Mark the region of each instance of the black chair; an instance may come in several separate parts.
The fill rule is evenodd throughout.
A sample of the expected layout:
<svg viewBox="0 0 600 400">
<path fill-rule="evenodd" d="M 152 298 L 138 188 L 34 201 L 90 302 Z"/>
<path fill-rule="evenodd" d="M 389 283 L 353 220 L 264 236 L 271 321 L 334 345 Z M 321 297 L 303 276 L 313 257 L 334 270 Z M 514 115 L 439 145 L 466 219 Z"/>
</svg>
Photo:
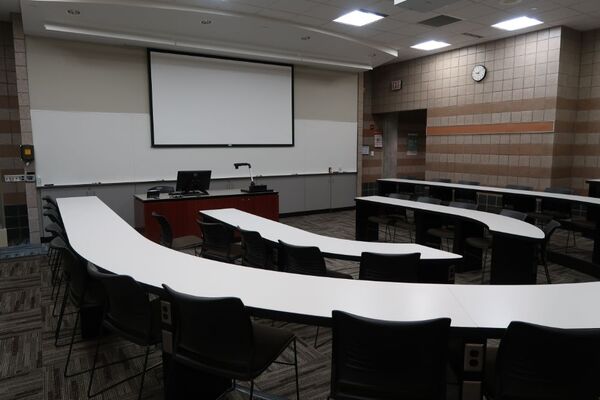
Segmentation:
<svg viewBox="0 0 600 400">
<path fill-rule="evenodd" d="M 359 275 L 360 280 L 382 281 L 395 282 L 419 282 L 419 269 L 420 253 L 402 254 L 380 254 L 364 252 L 361 255 Z"/>
<path fill-rule="evenodd" d="M 477 203 L 477 191 L 474 189 L 455 189 L 454 196 L 454 201 Z M 480 185 L 480 182 L 476 181 L 459 180 L 457 184 L 476 186 Z"/>
<path fill-rule="evenodd" d="M 171 249 L 180 251 L 193 249 L 196 255 L 198 254 L 198 249 L 202 247 L 203 241 L 199 236 L 193 235 L 188 235 L 177 237 L 173 237 L 172 227 L 166 217 L 158 213 L 154 212 L 151 214 L 158 223 L 160 227 L 160 244 Z"/>
<path fill-rule="evenodd" d="M 278 258 L 278 264 L 280 271 L 284 272 L 309 275 L 348 279 L 353 279 L 351 275 L 327 269 L 323 255 L 318 247 L 310 246 L 297 246 L 285 243 L 279 239 Z"/>
<path fill-rule="evenodd" d="M 333 336 L 330 398 L 337 400 L 380 399 L 399 399 L 440 400 L 445 399 L 446 389 L 446 370 L 450 323 L 450 319 L 446 318 L 411 322 L 392 322 L 370 319 L 339 311 L 333 311 Z"/>
<path fill-rule="evenodd" d="M 544 224 L 553 219 L 558 221 L 565 220 L 569 220 L 572 216 L 572 203 L 569 201 L 558 199 L 548 198 L 542 197 L 540 205 L 540 212 L 533 212 L 528 215 L 537 221 L 541 224 Z M 570 195 L 574 193 L 573 189 L 561 187 L 548 187 L 543 191 L 547 193 L 564 194 Z"/>
<path fill-rule="evenodd" d="M 481 255 L 482 262 L 481 283 L 484 283 L 487 261 L 489 250 L 492 245 L 492 236 L 488 235 L 484 235 L 483 237 L 470 237 L 466 238 L 465 243 L 469 246 L 482 251 L 482 257 Z M 514 210 L 502 209 L 499 214 L 508 217 L 516 219 L 523 221 L 527 218 L 527 214 Z"/>
<path fill-rule="evenodd" d="M 500 344 L 495 365 L 494 383 L 492 388 L 488 387 L 486 396 L 492 396 L 494 400 L 597 400 L 600 392 L 600 329 L 558 329 L 522 322 L 511 322 Z"/>
<path fill-rule="evenodd" d="M 453 189 L 448 187 L 432 185 L 429 188 L 429 196 L 440 199 L 444 202 L 448 203 L 453 200 Z M 451 179 L 443 178 L 433 179 L 432 182 L 451 183 Z"/>
<path fill-rule="evenodd" d="M 454 222 L 453 224 L 452 218 L 443 218 L 444 225 L 437 227 L 430 228 L 427 230 L 427 234 L 439 239 L 440 241 L 440 248 L 443 249 L 443 243 L 446 242 L 446 247 L 447 251 L 452 251 L 451 243 L 454 241 L 455 235 Z M 453 201 L 449 203 L 449 207 L 453 207 L 465 209 L 476 210 L 478 206 L 474 203 Z"/>
<path fill-rule="evenodd" d="M 88 387 L 88 397 L 94 397 L 141 375 L 140 387 L 137 400 L 141 399 L 146 372 L 161 365 L 162 361 L 148 368 L 148 360 L 151 348 L 158 345 L 162 340 L 161 329 L 160 299 L 149 300 L 148 293 L 133 278 L 123 275 L 117 275 L 100 272 L 97 267 L 89 264 L 87 268 L 89 276 L 100 282 L 104 288 L 106 295 L 106 300 L 101 330 L 98 338 L 90 375 Z M 140 346 L 145 347 L 145 353 L 97 367 L 98 356 L 102 339 L 102 333 L 104 329 Z M 144 356 L 142 371 L 108 386 L 92 394 L 92 389 L 95 372 L 100 369 Z"/>
<path fill-rule="evenodd" d="M 552 220 L 545 224 L 543 231 L 545 236 L 540 246 L 540 250 L 539 257 L 541 263 L 544 267 L 547 281 L 547 283 L 551 284 L 551 278 L 548 267 L 547 256 L 547 248 L 553 234 L 561 225 L 558 221 Z"/>
<path fill-rule="evenodd" d="M 250 398 L 253 399 L 254 391 L 254 379 L 260 375 L 293 343 L 294 363 L 279 363 L 294 366 L 297 399 L 299 396 L 298 370 L 295 335 L 286 330 L 253 323 L 241 300 L 237 298 L 205 298 L 192 296 L 177 292 L 166 285 L 163 285 L 172 303 L 172 313 L 175 325 L 172 360 L 177 363 L 228 379 L 250 381 Z"/>
<path fill-rule="evenodd" d="M 378 236 L 380 227 L 384 226 L 384 236 L 386 241 L 395 241 L 398 228 L 408 230 L 410 240 L 412 243 L 412 225 L 409 220 L 406 209 L 395 207 L 385 207 L 381 214 L 368 217 L 369 223 L 377 224 Z M 410 200 L 411 196 L 409 194 L 397 193 L 389 193 L 387 197 L 404 200 Z"/>
<path fill-rule="evenodd" d="M 427 196 L 419 196 L 417 199 L 418 202 L 421 202 L 431 204 L 439 205 L 442 203 L 441 199 L 436 198 Z"/>
<path fill-rule="evenodd" d="M 203 234 L 204 241 L 202 245 L 202 257 L 225 262 L 232 263 L 236 260 L 242 257 L 242 248 L 239 244 L 235 242 L 233 229 L 230 228 L 221 223 L 215 222 L 206 222 L 198 220 L 197 221 Z"/>
<path fill-rule="evenodd" d="M 274 266 L 272 249 L 258 232 L 244 230 L 238 227 L 241 237 L 242 259 L 242 265 L 264 269 L 274 269 Z"/>
<path fill-rule="evenodd" d="M 69 302 L 77 309 L 75 316 L 75 321 L 72 328 L 67 358 L 63 374 L 67 378 L 87 372 L 87 370 L 69 374 L 68 369 L 77 330 L 80 322 L 81 312 L 83 308 L 103 308 L 105 300 L 105 292 L 99 282 L 89 276 L 86 266 L 88 262 L 68 248 L 62 250 L 63 273 L 66 284 L 55 333 L 55 345 L 59 346 L 59 338 L 67 304 Z"/>
<path fill-rule="evenodd" d="M 504 193 L 502 195 L 502 209 L 511 209 L 517 211 L 526 213 L 535 212 L 537 205 L 537 201 L 536 197 L 532 196 L 525 196 L 516 194 Z M 507 189 L 511 189 L 528 191 L 532 191 L 534 187 L 522 185 L 510 184 L 505 186 Z"/>
</svg>

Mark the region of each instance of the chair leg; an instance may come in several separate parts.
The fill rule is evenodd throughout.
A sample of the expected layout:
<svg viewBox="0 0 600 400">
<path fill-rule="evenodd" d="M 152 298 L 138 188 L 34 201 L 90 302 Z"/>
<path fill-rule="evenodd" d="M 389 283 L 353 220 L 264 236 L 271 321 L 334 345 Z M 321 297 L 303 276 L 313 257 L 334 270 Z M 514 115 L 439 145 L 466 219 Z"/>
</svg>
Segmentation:
<svg viewBox="0 0 600 400">
<path fill-rule="evenodd" d="M 62 286 L 63 280 L 62 274 L 56 287 L 57 291 L 55 295 L 54 302 L 52 310 L 52 315 L 53 317 L 57 317 L 59 315 L 56 315 L 56 308 L 58 303 L 58 299 L 60 295 L 60 291 Z"/>
<path fill-rule="evenodd" d="M 314 348 L 317 348 L 317 342 L 319 334 L 319 330 L 320 328 L 318 325 L 317 328 L 314 341 Z"/>
<path fill-rule="evenodd" d="M 487 263 L 487 249 L 482 249 L 482 269 L 481 280 L 481 284 L 484 284 L 485 274 L 486 267 Z"/>
<path fill-rule="evenodd" d="M 79 321 L 80 313 L 80 309 L 79 309 L 75 317 L 75 323 L 72 330 L 67 359 L 65 366 L 64 373 L 63 372 L 64 377 L 69 377 L 74 375 L 68 375 L 68 373 L 67 373 L 73 346 L 74 340 L 76 333 Z"/>
<path fill-rule="evenodd" d="M 294 351 L 294 360 L 295 376 L 296 390 L 297 400 L 301 399 L 300 398 L 299 391 L 299 382 L 298 369 L 297 354 L 296 339 L 295 337 L 293 341 Z"/>
<path fill-rule="evenodd" d="M 62 323 L 64 316 L 64 315 L 70 286 L 68 282 L 65 288 L 65 292 L 63 296 L 63 299 L 59 316 L 55 333 L 55 346 L 58 346 L 58 340 Z"/>
<path fill-rule="evenodd" d="M 103 330 L 102 325 L 100 328 L 99 337 L 98 337 L 95 351 L 93 361 L 92 368 L 90 372 L 90 376 L 88 384 L 88 390 L 87 392 L 88 398 L 91 398 L 91 391 L 96 368 L 97 360 L 101 343 Z"/>
<path fill-rule="evenodd" d="M 145 375 L 147 371 L 147 367 L 149 354 L 150 347 L 149 344 L 146 348 L 145 356 L 144 360 L 142 373 L 141 377 L 140 386 L 138 397 L 138 400 L 141 400 L 142 396 L 143 388 L 145 377 Z"/>
<path fill-rule="evenodd" d="M 251 381 L 250 394 L 250 400 L 253 400 L 254 384 L 254 380 Z"/>
</svg>

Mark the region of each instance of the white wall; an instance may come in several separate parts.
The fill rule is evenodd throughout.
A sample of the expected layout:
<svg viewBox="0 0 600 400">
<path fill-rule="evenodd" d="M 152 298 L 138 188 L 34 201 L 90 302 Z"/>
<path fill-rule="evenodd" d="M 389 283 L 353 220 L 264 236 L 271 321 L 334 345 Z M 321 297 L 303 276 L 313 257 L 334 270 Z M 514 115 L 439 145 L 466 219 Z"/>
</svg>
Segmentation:
<svg viewBox="0 0 600 400">
<path fill-rule="evenodd" d="M 356 172 L 357 102 L 357 74 L 295 67 L 294 82 L 295 128 L 296 147 L 285 148 L 151 148 L 150 141 L 147 66 L 145 49 L 111 46 L 33 37 L 27 37 L 27 50 L 32 118 L 38 185 L 131 182 L 174 179 L 178 169 L 212 169 L 215 178 L 245 176 L 247 171 L 234 171 L 233 162 L 247 161 L 252 163 L 255 174 L 268 175 L 326 173 L 329 167 L 348 172 Z M 235 110 L 231 110 L 231 117 L 235 119 Z"/>
</svg>

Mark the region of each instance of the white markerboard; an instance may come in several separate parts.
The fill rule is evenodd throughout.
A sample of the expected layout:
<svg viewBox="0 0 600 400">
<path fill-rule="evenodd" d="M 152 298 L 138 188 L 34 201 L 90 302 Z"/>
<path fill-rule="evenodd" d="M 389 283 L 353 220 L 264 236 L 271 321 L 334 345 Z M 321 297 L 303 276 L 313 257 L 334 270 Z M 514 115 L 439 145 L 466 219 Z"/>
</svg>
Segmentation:
<svg viewBox="0 0 600 400">
<path fill-rule="evenodd" d="M 300 119 L 295 120 L 295 147 L 211 148 L 151 148 L 149 113 L 121 113 L 79 112 L 31 109 L 34 143 L 36 150 L 36 172 L 39 186 L 50 184 L 59 185 L 136 182 L 160 180 L 175 180 L 177 171 L 189 169 L 212 169 L 214 178 L 247 177 L 247 169 L 234 170 L 233 162 L 251 162 L 254 174 L 267 176 L 276 175 L 326 173 L 331 166 L 335 171 L 356 172 L 357 146 L 357 122 L 346 122 Z"/>
</svg>

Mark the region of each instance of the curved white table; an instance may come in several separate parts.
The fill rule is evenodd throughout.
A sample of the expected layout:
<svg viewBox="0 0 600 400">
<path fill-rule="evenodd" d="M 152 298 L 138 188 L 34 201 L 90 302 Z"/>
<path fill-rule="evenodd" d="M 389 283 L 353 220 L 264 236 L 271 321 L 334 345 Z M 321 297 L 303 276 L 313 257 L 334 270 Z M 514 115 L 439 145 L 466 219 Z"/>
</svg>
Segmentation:
<svg viewBox="0 0 600 400">
<path fill-rule="evenodd" d="M 453 327 L 495 331 L 505 329 L 512 320 L 519 320 L 562 328 L 600 328 L 600 314 L 597 309 L 600 299 L 600 283 L 589 283 L 529 286 L 498 286 L 411 284 L 350 280 L 292 274 L 249 268 L 208 260 L 166 248 L 143 237 L 96 197 L 75 197 L 57 199 L 70 243 L 78 254 L 89 261 L 113 273 L 129 275 L 141 283 L 158 289 L 164 282 L 179 291 L 198 296 L 237 296 L 252 310 L 269 312 L 292 319 L 327 323 L 332 311 L 337 309 L 368 317 L 396 321 L 406 321 L 442 317 L 451 317 Z"/>
<path fill-rule="evenodd" d="M 370 216 L 377 215 L 387 208 L 394 207 L 414 210 L 416 230 L 415 235 L 417 243 L 425 244 L 428 240 L 427 228 L 439 226 L 440 222 L 439 217 L 452 218 L 455 222 L 454 252 L 465 255 L 465 261 L 470 269 L 480 268 L 481 263 L 476 255 L 477 249 L 470 248 L 466 253 L 465 240 L 467 236 L 483 236 L 482 226 L 486 226 L 493 235 L 490 281 L 498 284 L 535 283 L 537 275 L 537 247 L 545 236 L 542 230 L 531 224 L 508 217 L 496 214 L 474 210 L 378 196 L 356 197 L 357 210 L 356 215 L 356 239 L 361 240 L 367 239 L 375 240 L 373 225 L 369 221 Z"/>
<path fill-rule="evenodd" d="M 600 193 L 598 179 L 592 179 L 585 181 L 591 185 L 589 190 L 590 196 L 585 196 L 514 189 L 495 187 L 438 182 L 420 180 L 398 179 L 379 179 L 379 194 L 384 194 L 391 191 L 385 187 L 391 186 L 395 188 L 392 191 L 396 191 L 398 185 L 420 186 L 439 187 L 451 189 L 459 189 L 477 192 L 482 192 L 536 199 L 551 199 L 573 203 L 584 204 L 587 208 L 587 219 L 593 222 L 595 226 L 593 234 L 594 243 L 592 255 L 592 262 L 586 261 L 580 258 L 570 256 L 564 253 L 550 252 L 554 261 L 600 278 Z"/>
<path fill-rule="evenodd" d="M 317 246 L 325 256 L 334 258 L 360 260 L 362 252 L 369 252 L 385 254 L 398 254 L 421 253 L 421 260 L 460 260 L 463 256 L 426 246 L 410 243 L 389 243 L 371 242 L 343 239 L 320 235 L 232 208 L 201 211 L 200 213 L 233 227 L 239 227 L 246 230 L 259 232 L 262 237 L 276 244 L 281 240 L 286 243 L 301 246 Z"/>
</svg>

